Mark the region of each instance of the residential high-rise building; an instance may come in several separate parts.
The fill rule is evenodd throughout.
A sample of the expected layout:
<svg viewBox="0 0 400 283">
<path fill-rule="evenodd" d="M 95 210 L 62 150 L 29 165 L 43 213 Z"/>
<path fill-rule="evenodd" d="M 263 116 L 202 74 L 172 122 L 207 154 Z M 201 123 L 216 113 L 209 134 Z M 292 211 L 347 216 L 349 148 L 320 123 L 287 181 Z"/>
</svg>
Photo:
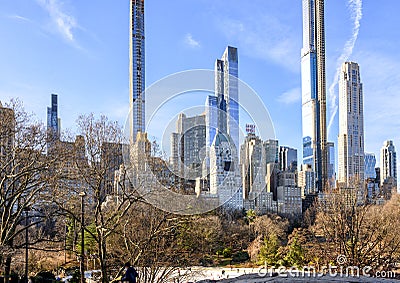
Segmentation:
<svg viewBox="0 0 400 283">
<path fill-rule="evenodd" d="M 289 215 L 293 216 L 294 215 L 300 215 L 302 212 L 302 202 L 301 189 L 295 186 L 279 186 L 277 189 L 277 204 L 278 208 L 277 209 L 279 214 Z"/>
<path fill-rule="evenodd" d="M 327 142 L 327 147 L 326 145 L 327 151 L 327 164 L 328 168 L 327 175 L 329 184 L 331 187 L 335 187 L 336 174 L 335 171 L 335 150 L 334 143 L 332 142 Z"/>
<path fill-rule="evenodd" d="M 215 66 L 215 95 L 217 98 L 217 125 L 219 132 L 228 134 L 232 140 L 236 148 L 236 154 L 238 154 L 239 148 L 239 119 L 238 88 L 238 55 L 237 48 L 228 46 L 220 59 L 217 60 Z M 214 103 L 209 100 L 210 104 Z"/>
<path fill-rule="evenodd" d="M 16 128 L 16 122 L 15 115 L 14 111 L 10 108 L 3 107 L 2 103 L 0 101 L 0 162 L 2 170 L 0 170 L 0 176 L 4 181 L 3 177 L 6 172 L 12 172 L 12 168 L 15 164 L 13 163 L 14 153 L 15 140 Z M 7 182 L 1 182 L 0 189 L 5 189 L 2 187 L 7 185 Z"/>
<path fill-rule="evenodd" d="M 301 188 L 296 186 L 296 174 L 291 172 L 280 172 L 278 175 L 277 200 L 278 213 L 287 214 L 300 214 L 302 211 L 302 197 Z"/>
<path fill-rule="evenodd" d="M 280 170 L 283 171 L 288 171 L 293 172 L 293 173 L 297 171 L 297 149 L 292 148 L 285 146 L 280 146 L 279 155 L 279 160 Z"/>
<path fill-rule="evenodd" d="M 364 178 L 367 179 L 375 179 L 376 177 L 376 173 L 375 169 L 376 163 L 376 158 L 374 153 L 365 153 L 364 156 L 364 168 L 365 166 L 364 173 Z"/>
<path fill-rule="evenodd" d="M 130 61 L 129 66 L 129 76 L 130 98 L 130 137 L 132 142 L 135 142 L 137 133 L 145 131 L 145 54 L 145 40 L 144 17 L 144 0 L 130 0 L 130 20 L 129 57 Z"/>
<path fill-rule="evenodd" d="M 321 192 L 328 178 L 328 167 L 326 143 L 327 139 L 326 126 L 326 90 L 325 67 L 325 40 L 324 17 L 324 0 L 303 0 L 302 4 L 303 14 L 303 46 L 301 52 L 302 97 L 302 117 L 303 139 L 303 163 L 312 165 L 313 169 L 316 173 L 316 182 L 319 191 Z"/>
<path fill-rule="evenodd" d="M 193 180 L 202 176 L 202 171 L 205 154 L 206 139 L 205 114 L 198 115 L 191 117 L 187 117 L 185 114 L 181 113 L 178 117 L 176 124 L 177 133 L 172 133 L 171 140 L 171 158 L 170 162 L 175 172 L 183 178 Z"/>
<path fill-rule="evenodd" d="M 327 140 L 326 115 L 326 81 L 325 58 L 325 32 L 324 9 L 324 4 L 325 0 L 315 0 L 316 36 L 317 71 L 317 86 L 318 112 L 319 118 L 318 116 L 319 131 L 317 135 L 317 141 L 318 143 L 317 148 L 319 152 L 317 160 L 319 164 L 317 170 L 317 185 L 320 191 L 326 186 L 328 178 L 328 167 L 327 150 L 326 146 Z"/>
<path fill-rule="evenodd" d="M 243 197 L 242 192 L 240 189 L 240 176 L 238 168 L 238 162 L 237 154 L 232 144 L 233 142 L 228 135 L 219 132 L 215 137 L 210 150 L 210 194 L 218 196 L 220 205 L 224 205 L 232 208 L 239 209 L 243 208 Z"/>
<path fill-rule="evenodd" d="M 244 143 L 241 145 L 240 156 L 241 176 L 242 182 L 243 196 L 245 199 L 249 198 L 251 193 L 259 194 L 261 190 L 265 188 L 265 178 L 266 170 L 265 155 L 263 152 L 263 143 L 261 139 L 253 133 L 249 133 L 245 139 Z"/>
<path fill-rule="evenodd" d="M 267 192 L 272 193 L 273 197 L 273 200 L 276 201 L 277 199 L 277 195 L 278 179 L 279 171 L 275 163 L 268 163 L 266 167 L 266 174 L 265 178 L 266 182 L 266 188 Z"/>
<path fill-rule="evenodd" d="M 58 139 L 60 135 L 59 121 L 58 114 L 58 98 L 57 94 L 52 94 L 51 97 L 51 106 L 47 108 L 47 128 L 48 134 L 51 136 L 47 137 L 51 140 Z"/>
<path fill-rule="evenodd" d="M 315 173 L 312 169 L 312 165 L 310 164 L 301 164 L 301 169 L 298 174 L 298 185 L 302 190 L 302 196 L 304 197 L 310 194 L 316 193 L 315 192 Z"/>
<path fill-rule="evenodd" d="M 214 140 L 217 131 L 218 125 L 218 98 L 219 97 L 210 95 L 211 96 L 207 96 L 206 103 L 205 111 L 206 133 L 206 141 L 207 149 L 209 149 Z"/>
<path fill-rule="evenodd" d="M 238 88 L 238 55 L 237 48 L 228 46 L 220 59 L 217 59 L 215 65 L 215 95 L 207 97 L 206 106 L 206 115 L 205 119 L 206 127 L 206 161 L 203 167 L 203 176 L 210 174 L 210 192 L 219 196 L 221 203 L 226 203 L 228 194 L 232 197 L 232 201 L 236 203 L 238 194 L 232 192 L 237 192 L 240 186 L 240 175 L 238 163 L 239 141 L 239 119 Z M 231 163 L 229 173 L 220 170 L 224 167 L 220 158 L 214 154 L 223 149 L 229 152 Z M 226 177 L 233 180 L 226 182 L 221 182 Z M 243 207 L 243 201 L 239 206 Z M 235 178 L 239 178 L 238 182 Z"/>
<path fill-rule="evenodd" d="M 278 164 L 279 162 L 279 145 L 278 140 L 274 140 L 270 139 L 265 141 L 264 140 L 263 147 L 264 145 L 265 155 L 265 161 L 268 165 L 269 163 Z"/>
<path fill-rule="evenodd" d="M 359 64 L 352 62 L 345 62 L 342 66 L 339 85 L 339 126 L 338 149 L 338 182 L 348 187 L 352 181 L 364 182 L 364 136 L 363 103 L 363 90 L 360 78 Z"/>
<path fill-rule="evenodd" d="M 394 144 L 392 140 L 388 140 L 386 141 L 385 141 L 382 148 L 381 147 L 380 164 L 380 185 L 382 186 L 389 178 L 393 178 L 396 183 L 397 181 L 397 167 L 396 152 Z"/>
</svg>

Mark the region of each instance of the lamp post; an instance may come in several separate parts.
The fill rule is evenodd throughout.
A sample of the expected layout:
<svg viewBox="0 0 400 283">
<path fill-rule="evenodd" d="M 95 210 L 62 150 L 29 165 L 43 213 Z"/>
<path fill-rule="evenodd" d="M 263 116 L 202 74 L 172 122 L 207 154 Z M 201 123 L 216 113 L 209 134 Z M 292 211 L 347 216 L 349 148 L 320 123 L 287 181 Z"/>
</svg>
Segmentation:
<svg viewBox="0 0 400 283">
<path fill-rule="evenodd" d="M 84 261 L 84 198 L 86 195 L 85 191 L 78 194 L 81 198 L 81 247 L 80 264 L 81 282 L 81 283 L 85 283 L 85 279 L 84 274 L 85 270 Z"/>
<path fill-rule="evenodd" d="M 28 251 L 28 213 L 30 209 L 27 205 L 23 210 L 24 210 L 25 214 L 25 283 L 28 283 L 28 256 L 29 258 Z"/>
</svg>

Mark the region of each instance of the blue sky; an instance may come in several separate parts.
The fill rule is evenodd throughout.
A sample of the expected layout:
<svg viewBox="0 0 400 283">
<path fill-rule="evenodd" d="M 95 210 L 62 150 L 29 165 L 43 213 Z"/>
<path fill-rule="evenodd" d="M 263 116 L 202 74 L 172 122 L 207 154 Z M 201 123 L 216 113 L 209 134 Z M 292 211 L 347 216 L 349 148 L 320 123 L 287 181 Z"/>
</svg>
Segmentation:
<svg viewBox="0 0 400 283">
<path fill-rule="evenodd" d="M 105 115 L 124 124 L 129 106 L 128 81 L 129 0 L 89 0 L 81 1 L 65 0 L 0 0 L 0 101 L 6 101 L 13 97 L 20 97 L 24 102 L 26 108 L 44 122 L 51 92 L 59 94 L 59 115 L 62 120 L 62 127 L 74 129 L 74 122 L 79 114 L 92 112 Z M 269 110 L 280 144 L 298 148 L 300 159 L 301 137 L 300 55 L 302 40 L 302 21 L 301 0 L 254 0 L 248 1 L 224 0 L 146 0 L 146 85 L 150 85 L 163 77 L 176 72 L 193 69 L 212 69 L 216 58 L 220 57 L 228 44 L 239 48 L 239 77 L 257 92 Z M 327 85 L 332 85 L 339 60 L 343 55 L 360 64 L 361 79 L 364 85 L 365 151 L 375 153 L 379 158 L 379 150 L 384 140 L 392 138 L 400 151 L 400 95 L 400 52 L 400 20 L 397 13 L 400 7 L 399 0 L 327 0 L 325 9 L 326 19 Z M 362 17 L 358 16 L 360 27 L 352 49 L 343 49 L 354 35 L 355 11 L 351 3 L 362 2 Z M 337 114 L 330 131 L 329 139 L 337 144 Z M 330 96 L 328 108 L 334 107 L 338 101 Z M 333 93 L 338 93 L 335 86 Z"/>
</svg>

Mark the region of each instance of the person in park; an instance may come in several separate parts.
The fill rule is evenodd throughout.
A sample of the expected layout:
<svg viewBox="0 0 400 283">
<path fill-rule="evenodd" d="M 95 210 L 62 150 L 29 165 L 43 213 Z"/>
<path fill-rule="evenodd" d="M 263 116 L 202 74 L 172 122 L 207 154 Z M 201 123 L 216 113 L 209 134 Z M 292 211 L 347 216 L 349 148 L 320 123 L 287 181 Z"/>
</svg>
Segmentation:
<svg viewBox="0 0 400 283">
<path fill-rule="evenodd" d="M 126 269 L 125 275 L 122 277 L 121 281 L 123 282 L 136 283 L 136 279 L 138 276 L 138 274 L 134 267 L 133 268 L 129 262 L 128 262 L 124 265 Z"/>
</svg>

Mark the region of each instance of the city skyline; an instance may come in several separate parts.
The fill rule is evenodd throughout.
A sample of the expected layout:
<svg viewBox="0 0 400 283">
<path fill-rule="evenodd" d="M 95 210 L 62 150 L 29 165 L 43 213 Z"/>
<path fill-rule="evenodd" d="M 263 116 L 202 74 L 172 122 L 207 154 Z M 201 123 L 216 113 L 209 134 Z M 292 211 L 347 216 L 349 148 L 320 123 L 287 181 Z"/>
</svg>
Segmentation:
<svg viewBox="0 0 400 283">
<path fill-rule="evenodd" d="M 108 114 L 111 119 L 116 119 L 124 124 L 127 112 L 127 70 L 124 66 L 129 53 L 126 46 L 129 16 L 129 2 L 115 5 L 114 11 L 119 11 L 114 16 L 125 17 L 117 32 L 122 39 L 114 53 L 118 53 L 118 67 L 116 72 L 102 72 L 100 77 L 93 74 L 95 79 L 88 77 L 90 68 L 83 64 L 93 63 L 98 68 L 102 66 L 95 57 L 109 48 L 106 41 L 102 41 L 102 49 L 95 49 L 92 44 L 101 41 L 99 32 L 91 31 L 90 27 L 94 28 L 79 14 L 85 11 L 87 4 L 81 4 L 65 1 L 64 6 L 57 6 L 58 1 L 37 1 L 22 8 L 22 3 L 16 0 L 14 4 L 4 3 L 5 8 L 0 17 L 5 26 L 12 26 L 15 34 L 9 47 L 1 47 L 3 54 L 16 54 L 8 58 L 1 70 L 4 75 L 0 92 L 2 101 L 16 96 L 22 98 L 28 111 L 33 112 L 43 121 L 50 93 L 57 93 L 59 97 L 59 115 L 63 120 L 63 128 L 74 128 L 74 121 L 80 113 L 94 112 Z M 298 121 L 301 110 L 298 92 L 300 77 L 300 63 L 293 55 L 298 57 L 301 41 L 301 29 L 288 24 L 293 22 L 283 17 L 281 7 L 276 7 L 267 0 L 260 10 L 269 8 L 278 13 L 270 18 L 288 29 L 287 38 L 293 37 L 293 45 L 298 49 L 291 54 L 283 54 L 288 57 L 283 63 L 277 62 L 279 54 L 274 58 L 253 52 L 256 44 L 249 44 L 240 27 L 252 34 L 259 32 L 258 27 L 250 25 L 246 12 L 255 11 L 255 3 L 241 13 L 231 7 L 225 16 L 227 21 L 235 28 L 231 33 L 221 31 L 222 26 L 212 29 L 213 32 L 221 37 L 214 50 L 207 43 L 207 36 L 195 29 L 192 22 L 188 27 L 194 29 L 183 33 L 181 28 L 175 32 L 183 39 L 177 43 L 183 51 L 181 56 L 177 56 L 175 64 L 153 64 L 166 53 L 155 54 L 156 41 L 158 52 L 165 36 L 155 39 L 162 29 L 159 24 L 162 19 L 149 21 L 146 34 L 154 35 L 149 40 L 151 58 L 147 62 L 146 76 L 150 77 L 147 86 L 163 76 L 176 71 L 191 68 L 210 68 L 214 58 L 220 54 L 221 47 L 230 44 L 237 46 L 241 54 L 241 78 L 252 86 L 260 95 L 271 113 L 275 125 L 277 138 L 281 144 L 301 149 L 301 125 Z M 388 124 L 388 129 L 383 129 L 379 124 L 385 114 L 396 117 L 397 113 L 386 103 L 382 103 L 394 111 L 379 111 L 381 106 L 374 102 L 377 95 L 371 95 L 382 90 L 378 87 L 367 88 L 375 83 L 372 79 L 375 73 L 371 67 L 375 64 L 363 64 L 379 58 L 376 63 L 388 65 L 394 72 L 397 60 L 388 60 L 388 56 L 366 56 L 377 43 L 360 45 L 357 52 L 357 45 L 360 40 L 368 41 L 368 28 L 356 43 L 355 54 L 351 58 L 359 63 L 363 71 L 366 97 L 365 106 L 376 110 L 365 109 L 365 113 L 374 113 L 366 118 L 366 151 L 378 154 L 382 142 L 387 139 L 393 139 L 395 144 L 399 140 L 399 136 L 394 136 L 395 118 Z M 328 1 L 326 9 L 327 46 L 327 79 L 329 85 L 336 70 L 332 66 L 341 54 L 343 44 L 351 37 L 352 30 L 344 28 L 340 33 L 346 34 L 340 40 L 332 41 L 339 33 L 332 28 L 336 25 L 340 26 L 346 22 L 353 23 L 350 12 L 345 10 L 347 1 L 334 5 Z M 33 51 L 28 51 L 24 66 L 28 71 L 38 67 L 38 73 L 27 79 L 17 59 L 13 65 L 6 62 L 25 50 L 21 43 L 14 53 L 10 49 L 18 42 L 39 37 L 45 43 L 29 45 Z M 44 14 L 49 23 L 59 18 L 64 19 L 65 27 L 54 25 L 55 30 L 50 26 L 38 20 L 36 16 Z M 301 6 L 297 3 L 287 11 L 289 15 L 294 15 L 297 20 L 301 19 Z M 64 52 L 64 56 L 54 55 L 42 56 L 49 47 L 55 48 L 60 47 Z M 368 3 L 364 3 L 364 15 L 372 16 L 371 11 L 382 11 Z M 343 23 L 332 20 L 333 11 L 343 11 L 344 16 Z M 17 36 L 28 26 L 32 32 L 23 40 Z M 334 126 L 330 132 L 329 141 L 337 142 L 337 131 Z M 155 4 L 150 2 L 145 11 L 155 17 Z M 197 2 L 190 5 L 181 3 L 181 11 L 196 8 Z M 213 13 L 222 4 L 216 3 L 202 13 Z M 297 83 L 272 83 L 275 76 L 281 76 L 283 81 L 293 81 Z M 378 83 L 389 82 L 390 77 L 379 74 Z M 73 61 L 84 58 L 82 65 L 67 64 L 65 60 Z M 97 8 L 104 13 L 108 4 L 100 1 Z M 387 85 L 393 92 L 386 92 L 386 96 L 393 95 L 397 81 L 393 86 Z M 361 32 L 365 24 L 373 30 L 370 20 L 361 23 Z M 54 72 L 49 72 L 52 68 L 54 60 L 60 68 Z M 7 41 L 10 36 L 2 27 L 0 30 Z M 106 83 L 106 78 L 118 81 L 115 85 Z M 260 79 L 261 75 L 272 77 L 264 82 Z M 396 40 L 390 38 L 389 47 L 396 44 Z M 293 86 L 298 90 L 291 92 L 286 90 Z M 287 66 L 290 60 L 296 63 L 295 66 Z M 75 88 L 74 83 L 87 79 L 87 83 L 77 83 Z M 120 93 L 120 94 L 104 96 L 104 93 Z M 172 3 L 171 10 L 177 5 L 178 1 Z M 186 15 L 182 20 L 191 23 Z M 171 27 L 179 21 L 170 21 Z M 91 23 L 101 23 L 93 18 Z M 328 109 L 335 105 L 328 102 Z M 330 119 L 330 110 L 326 119 Z M 283 113 L 294 113 L 287 116 Z M 263 26 L 264 20 L 258 25 Z M 253 69 L 262 71 L 248 71 Z M 36 50 L 42 51 L 30 53 Z"/>
</svg>

